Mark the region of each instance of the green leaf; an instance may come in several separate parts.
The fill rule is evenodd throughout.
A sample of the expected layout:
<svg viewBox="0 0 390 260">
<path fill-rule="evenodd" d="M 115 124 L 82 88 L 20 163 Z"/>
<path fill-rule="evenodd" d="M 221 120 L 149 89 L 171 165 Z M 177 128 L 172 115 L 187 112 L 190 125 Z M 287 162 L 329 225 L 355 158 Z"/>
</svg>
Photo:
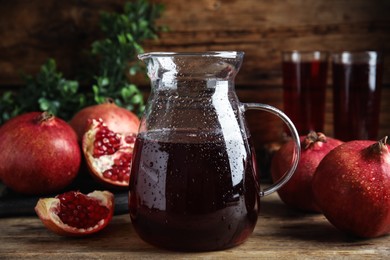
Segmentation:
<svg viewBox="0 0 390 260">
<path fill-rule="evenodd" d="M 59 101 L 51 100 L 49 100 L 45 98 L 40 98 L 38 101 L 40 108 L 40 110 L 45 111 L 47 111 L 55 115 L 58 115 L 58 113 L 60 105 Z"/>
</svg>

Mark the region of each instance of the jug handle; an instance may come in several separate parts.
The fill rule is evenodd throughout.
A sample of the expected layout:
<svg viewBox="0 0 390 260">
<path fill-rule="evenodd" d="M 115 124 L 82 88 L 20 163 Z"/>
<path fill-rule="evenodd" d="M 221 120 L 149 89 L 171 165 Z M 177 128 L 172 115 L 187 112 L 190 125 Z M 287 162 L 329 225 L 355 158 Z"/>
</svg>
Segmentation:
<svg viewBox="0 0 390 260">
<path fill-rule="evenodd" d="M 241 103 L 244 112 L 251 109 L 258 110 L 269 112 L 279 117 L 288 127 L 291 133 L 293 141 L 295 143 L 291 166 L 289 170 L 285 172 L 285 173 L 278 181 L 274 182 L 271 186 L 267 187 L 260 191 L 259 196 L 266 196 L 276 191 L 284 185 L 293 175 L 297 167 L 299 161 L 301 148 L 300 145 L 300 139 L 297 131 L 292 121 L 288 117 L 287 115 L 280 110 L 272 106 L 266 104 L 256 103 Z"/>
</svg>

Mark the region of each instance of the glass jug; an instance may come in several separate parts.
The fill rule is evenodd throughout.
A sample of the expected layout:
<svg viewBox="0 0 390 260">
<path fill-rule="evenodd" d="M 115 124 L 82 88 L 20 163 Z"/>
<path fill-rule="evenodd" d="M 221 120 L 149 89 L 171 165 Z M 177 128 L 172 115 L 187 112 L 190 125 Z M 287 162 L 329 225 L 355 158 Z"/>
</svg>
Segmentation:
<svg viewBox="0 0 390 260">
<path fill-rule="evenodd" d="M 288 180 L 296 169 L 300 153 L 300 146 L 298 134 L 290 119 L 281 111 L 269 105 L 254 103 L 240 103 L 235 92 L 234 79 L 241 65 L 244 52 L 167 53 L 160 52 L 139 55 L 139 59 L 146 63 L 148 75 L 151 81 L 151 91 L 141 123 L 134 150 L 129 189 L 129 207 L 131 220 L 135 230 L 143 240 L 153 245 L 173 250 L 188 251 L 202 251 L 219 250 L 235 246 L 245 241 L 255 227 L 258 215 L 260 197 L 274 192 Z M 256 109 L 270 112 L 281 118 L 288 125 L 295 143 L 294 158 L 290 169 L 283 178 L 269 187 L 261 190 L 257 179 L 255 153 L 243 113 L 249 109 Z"/>
</svg>

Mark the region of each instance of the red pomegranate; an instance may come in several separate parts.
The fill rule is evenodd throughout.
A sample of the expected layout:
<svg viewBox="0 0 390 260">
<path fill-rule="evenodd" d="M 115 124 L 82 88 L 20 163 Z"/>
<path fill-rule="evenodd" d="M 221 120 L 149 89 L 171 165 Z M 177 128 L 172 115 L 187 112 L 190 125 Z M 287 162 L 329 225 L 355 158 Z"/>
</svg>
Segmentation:
<svg viewBox="0 0 390 260">
<path fill-rule="evenodd" d="M 112 218 L 114 210 L 114 197 L 112 193 L 107 191 L 95 191 L 86 195 L 79 192 L 71 191 L 58 195 L 54 198 L 43 198 L 38 200 L 35 210 L 40 219 L 47 228 L 60 235 L 69 236 L 83 236 L 95 233 L 106 227 Z"/>
<path fill-rule="evenodd" d="M 135 114 L 128 110 L 124 108 L 117 106 L 110 98 L 106 103 L 95 105 L 90 106 L 83 109 L 76 113 L 69 123 L 73 128 L 76 132 L 80 141 L 82 140 L 83 136 L 87 129 L 90 121 L 93 119 L 97 119 L 101 118 L 110 129 L 116 133 L 137 133 L 140 122 L 139 118 Z"/>
<path fill-rule="evenodd" d="M 82 142 L 82 148 L 89 170 L 93 177 L 102 183 L 114 187 L 128 187 L 130 175 L 130 170 L 134 145 L 136 137 L 135 133 L 121 134 L 111 131 L 102 119 L 97 120 L 93 119 L 84 135 Z"/>
<path fill-rule="evenodd" d="M 319 208 L 315 203 L 313 198 L 311 186 L 312 178 L 317 167 L 325 155 L 334 148 L 343 143 L 342 141 L 333 138 L 327 137 L 322 133 L 317 133 L 312 131 L 306 136 L 301 136 L 301 156 L 296 171 L 290 180 L 282 187 L 278 191 L 279 196 L 283 202 L 293 208 L 305 211 L 319 212 Z M 293 153 L 294 145 L 293 141 L 289 141 L 282 146 L 274 155 L 271 165 L 271 174 L 274 181 L 280 179 L 290 167 Z"/>
<path fill-rule="evenodd" d="M 389 147 L 386 143 L 386 137 L 378 142 L 365 140 L 351 141 L 339 146 L 327 154 L 319 165 L 313 177 L 312 186 L 314 197 L 317 204 L 327 219 L 337 228 L 345 232 L 361 237 L 370 238 L 380 236 L 390 232 L 390 158 Z"/>
<path fill-rule="evenodd" d="M 5 123 L 0 129 L 0 178 L 6 186 L 19 193 L 26 194 L 45 194 L 57 192 L 63 189 L 73 181 L 77 174 L 80 166 L 81 156 L 80 149 L 75 132 L 66 122 L 46 112 L 32 112 L 17 116 Z"/>
</svg>

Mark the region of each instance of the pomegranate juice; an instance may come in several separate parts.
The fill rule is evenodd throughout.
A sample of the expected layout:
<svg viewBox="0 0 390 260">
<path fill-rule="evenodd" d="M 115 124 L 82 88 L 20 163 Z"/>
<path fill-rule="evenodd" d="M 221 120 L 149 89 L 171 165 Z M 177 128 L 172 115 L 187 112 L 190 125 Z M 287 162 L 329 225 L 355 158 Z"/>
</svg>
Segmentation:
<svg viewBox="0 0 390 260">
<path fill-rule="evenodd" d="M 333 83 L 334 105 L 334 137 L 346 141 L 362 139 L 377 140 L 379 124 L 381 82 L 382 78 L 382 68 L 381 64 L 371 65 L 364 63 L 347 64 L 337 63 L 333 63 Z"/>
<path fill-rule="evenodd" d="M 283 64 L 284 111 L 288 115 L 295 125 L 298 131 L 302 135 L 307 134 L 310 130 L 319 131 L 323 131 L 324 125 L 326 88 L 327 70 L 327 61 L 303 61 L 299 62 L 289 61 L 284 61 Z"/>
<path fill-rule="evenodd" d="M 135 230 L 143 240 L 159 247 L 183 251 L 201 251 L 218 250 L 231 247 L 242 243 L 252 232 L 256 224 L 259 204 L 258 185 L 255 180 L 256 176 L 251 157 L 244 145 L 245 140 L 225 140 L 223 136 L 210 134 L 202 136 L 185 133 L 175 133 L 174 139 L 169 133 L 171 142 L 165 141 L 161 138 L 159 133 L 140 134 L 136 141 L 133 164 L 131 172 L 129 206 L 131 219 Z M 154 136 L 159 136 L 158 142 Z"/>
</svg>

